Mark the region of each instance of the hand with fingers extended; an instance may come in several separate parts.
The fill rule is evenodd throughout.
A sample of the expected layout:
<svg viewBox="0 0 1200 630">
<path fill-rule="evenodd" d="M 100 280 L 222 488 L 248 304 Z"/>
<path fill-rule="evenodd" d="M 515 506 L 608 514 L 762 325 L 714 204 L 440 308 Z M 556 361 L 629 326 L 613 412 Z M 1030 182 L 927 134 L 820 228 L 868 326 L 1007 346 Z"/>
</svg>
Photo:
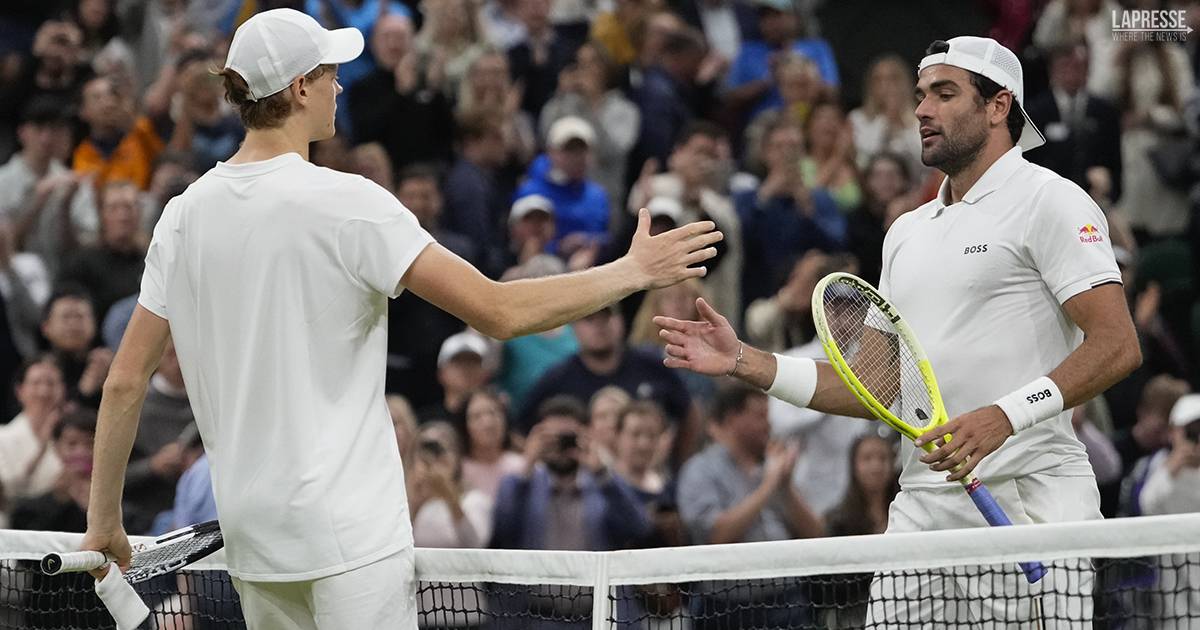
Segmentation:
<svg viewBox="0 0 1200 630">
<path fill-rule="evenodd" d="M 952 471 L 947 477 L 947 481 L 959 481 L 971 473 L 983 458 L 999 448 L 1009 436 L 1013 435 L 1013 428 L 1007 416 L 998 406 L 990 405 L 959 416 L 948 422 L 924 433 L 915 443 L 920 447 L 932 443 L 937 447 L 919 459 L 936 472 Z M 961 469 L 952 470 L 961 464 Z"/>
<path fill-rule="evenodd" d="M 641 285 L 648 290 L 673 285 L 689 278 L 703 277 L 707 271 L 705 267 L 697 265 L 716 256 L 717 251 L 714 245 L 723 239 L 723 234 L 715 229 L 713 221 L 701 221 L 685 225 L 655 236 L 650 235 L 650 213 L 644 208 L 638 212 L 638 225 L 626 258 L 633 263 L 635 272 L 641 275 Z"/>
<path fill-rule="evenodd" d="M 696 305 L 702 321 L 685 321 L 659 315 L 652 320 L 660 329 L 660 335 L 667 343 L 665 350 L 667 356 L 664 363 L 667 367 L 688 369 L 695 372 L 711 376 L 722 376 L 731 373 L 736 364 L 740 343 L 728 320 L 709 305 L 703 298 L 699 298 Z"/>
</svg>

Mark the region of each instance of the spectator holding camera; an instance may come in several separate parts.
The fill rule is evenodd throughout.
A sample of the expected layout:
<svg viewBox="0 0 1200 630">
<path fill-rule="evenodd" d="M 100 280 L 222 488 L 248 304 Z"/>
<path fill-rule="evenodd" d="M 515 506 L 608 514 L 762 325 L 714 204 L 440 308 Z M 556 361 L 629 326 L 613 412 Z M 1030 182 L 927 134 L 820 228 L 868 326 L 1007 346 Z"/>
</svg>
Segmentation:
<svg viewBox="0 0 1200 630">
<path fill-rule="evenodd" d="M 568 395 L 548 399 L 538 409 L 537 422 L 525 440 L 525 466 L 521 474 L 509 476 L 502 481 L 495 507 L 492 547 L 512 549 L 543 549 L 600 551 L 624 548 L 649 534 L 651 524 L 633 488 L 621 477 L 612 473 L 598 457 L 586 430 L 586 410 L 578 400 Z"/>
<path fill-rule="evenodd" d="M 635 401 L 623 408 L 617 418 L 614 468 L 633 488 L 641 500 L 654 524 L 654 530 L 642 545 L 648 547 L 679 546 L 686 544 L 687 536 L 675 501 L 674 480 L 670 477 L 665 465 L 672 450 L 674 433 L 660 408 L 651 401 Z"/>
<path fill-rule="evenodd" d="M 1176 513 L 1200 512 L 1200 394 L 1191 394 L 1181 397 L 1171 410 L 1170 446 L 1160 451 L 1151 459 L 1149 474 L 1140 492 L 1141 514 L 1148 515 Z"/>
<path fill-rule="evenodd" d="M 419 547 L 460 548 L 477 548 L 485 546 L 490 536 L 492 501 L 483 491 L 464 487 L 462 480 L 462 452 L 456 428 L 445 422 L 431 422 L 421 427 L 416 448 L 416 460 L 412 465 L 408 499 L 413 525 L 414 544 Z"/>
</svg>

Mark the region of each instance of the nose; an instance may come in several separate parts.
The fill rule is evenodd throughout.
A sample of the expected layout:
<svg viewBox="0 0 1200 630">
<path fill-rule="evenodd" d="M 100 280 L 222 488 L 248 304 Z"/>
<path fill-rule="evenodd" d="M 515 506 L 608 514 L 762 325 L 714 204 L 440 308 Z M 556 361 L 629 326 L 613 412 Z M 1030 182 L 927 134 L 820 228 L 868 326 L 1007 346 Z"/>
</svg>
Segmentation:
<svg viewBox="0 0 1200 630">
<path fill-rule="evenodd" d="M 335 79 L 334 82 L 335 90 L 335 94 L 336 94 L 340 95 L 343 91 L 342 84 L 341 86 L 340 82 Z"/>
<path fill-rule="evenodd" d="M 919 121 L 923 122 L 928 121 L 933 119 L 934 106 L 931 102 L 930 98 L 927 96 L 920 99 L 914 112 Z"/>
</svg>

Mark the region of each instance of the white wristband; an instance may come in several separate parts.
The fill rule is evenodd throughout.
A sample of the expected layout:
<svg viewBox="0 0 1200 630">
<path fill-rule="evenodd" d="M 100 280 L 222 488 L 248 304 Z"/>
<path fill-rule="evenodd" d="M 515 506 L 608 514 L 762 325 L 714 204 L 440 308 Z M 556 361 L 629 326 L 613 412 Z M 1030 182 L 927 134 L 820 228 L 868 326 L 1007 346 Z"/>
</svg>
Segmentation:
<svg viewBox="0 0 1200 630">
<path fill-rule="evenodd" d="M 1043 376 L 1001 398 L 993 403 L 1003 410 L 1012 425 L 1014 434 L 1018 433 L 1038 423 L 1059 415 L 1064 410 L 1064 399 L 1057 385 L 1048 376 Z"/>
<path fill-rule="evenodd" d="M 817 370 L 815 360 L 808 358 L 800 358 L 775 354 L 777 368 L 775 378 L 771 386 L 766 393 L 771 396 L 799 407 L 806 407 L 811 401 L 817 385 Z"/>
</svg>

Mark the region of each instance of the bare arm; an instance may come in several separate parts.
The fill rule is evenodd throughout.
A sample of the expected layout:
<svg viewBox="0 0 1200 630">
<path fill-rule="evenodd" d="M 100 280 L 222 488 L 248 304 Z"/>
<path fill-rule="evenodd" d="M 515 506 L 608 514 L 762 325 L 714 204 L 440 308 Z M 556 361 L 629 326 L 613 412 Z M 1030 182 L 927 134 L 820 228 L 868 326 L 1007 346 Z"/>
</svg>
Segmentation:
<svg viewBox="0 0 1200 630">
<path fill-rule="evenodd" d="M 613 263 L 570 274 L 500 283 L 488 279 L 472 266 L 437 244 L 430 245 L 418 256 L 400 282 L 419 296 L 452 314 L 483 333 L 497 339 L 506 339 L 548 330 L 590 314 L 639 290 L 668 286 L 690 277 L 702 277 L 706 270 L 702 267 L 689 267 L 713 257 L 716 252 L 712 245 L 723 237 L 711 221 L 693 223 L 657 236 L 650 236 L 648 211 L 639 212 L 638 229 L 628 254 Z"/>
<path fill-rule="evenodd" d="M 661 329 L 659 334 L 667 341 L 665 365 L 674 368 L 683 368 L 711 376 L 732 375 L 752 386 L 764 390 L 770 389 L 776 378 L 778 357 L 774 354 L 746 345 L 742 349 L 742 361 L 737 363 L 737 355 L 742 343 L 726 319 L 701 299 L 696 302 L 702 321 L 688 322 L 660 316 L 653 320 Z M 818 360 L 816 389 L 808 407 L 828 414 L 866 418 L 874 418 L 845 386 L 830 364 Z"/>
<path fill-rule="evenodd" d="M 768 484 L 764 483 L 738 503 L 718 515 L 712 526 L 707 544 L 722 544 L 742 542 L 746 532 L 755 522 L 764 508 L 775 492 L 775 488 Z"/>
<path fill-rule="evenodd" d="M 130 553 L 128 540 L 124 537 L 121 508 L 125 471 L 138 425 L 149 381 L 161 358 L 170 332 L 168 322 L 138 305 L 125 332 L 120 346 L 105 382 L 98 417 L 93 470 L 88 515 L 88 530 L 82 548 L 106 551 L 113 555 L 124 570 L 128 567 Z"/>
</svg>

